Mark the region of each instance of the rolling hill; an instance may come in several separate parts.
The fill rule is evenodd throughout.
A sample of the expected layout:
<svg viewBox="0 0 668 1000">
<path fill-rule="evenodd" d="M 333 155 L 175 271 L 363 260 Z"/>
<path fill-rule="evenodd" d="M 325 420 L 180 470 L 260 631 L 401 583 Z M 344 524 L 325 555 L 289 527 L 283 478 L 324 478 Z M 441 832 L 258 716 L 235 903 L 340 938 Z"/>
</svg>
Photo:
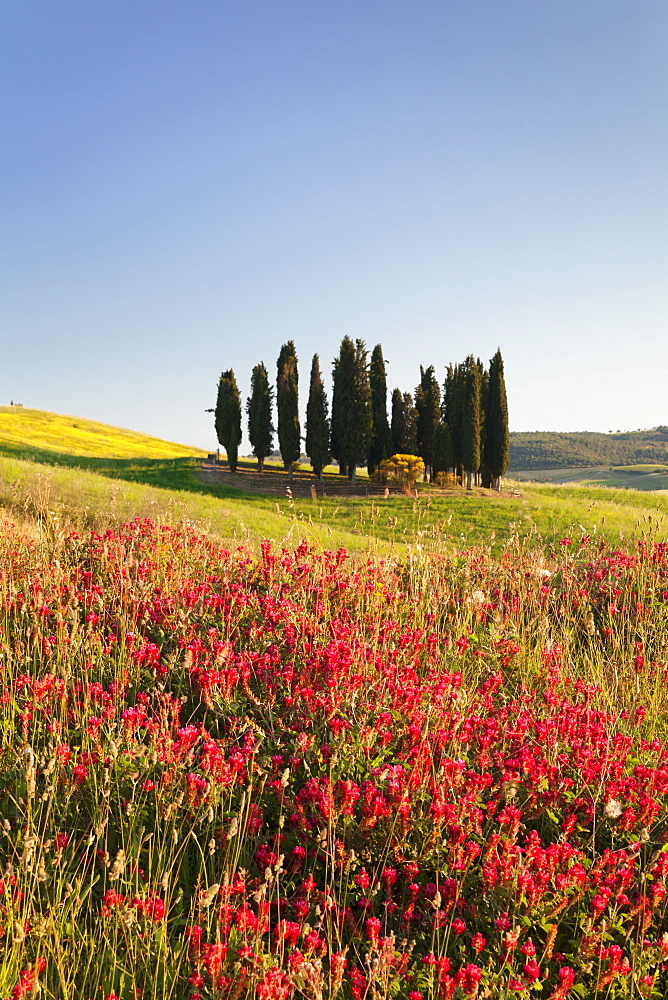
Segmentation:
<svg viewBox="0 0 668 1000">
<path fill-rule="evenodd" d="M 48 461 L 50 456 L 77 456 L 89 458 L 121 459 L 144 458 L 174 458 L 206 454 L 200 449 L 169 442 L 140 433 L 77 417 L 61 415 L 50 412 L 16 406 L 0 407 L 0 454 Z"/>
<path fill-rule="evenodd" d="M 660 426 L 653 429 L 611 433 L 607 434 L 594 432 L 510 432 L 510 461 L 509 472 L 528 470 L 569 469 L 581 467 L 624 466 L 653 464 L 668 465 L 668 426 Z"/>
<path fill-rule="evenodd" d="M 0 411 L 0 506 L 21 520 L 25 515 L 35 519 L 39 529 L 60 531 L 63 524 L 101 526 L 146 516 L 162 521 L 184 520 L 198 524 L 226 543 L 257 545 L 262 538 L 291 544 L 305 537 L 326 548 L 346 547 L 350 551 L 402 551 L 407 543 L 427 547 L 489 545 L 496 549 L 537 536 L 549 545 L 565 536 L 600 535 L 616 539 L 650 523 L 660 531 L 668 518 L 668 498 L 646 492 L 581 486 L 528 484 L 498 493 L 483 490 L 439 489 L 420 483 L 416 495 L 380 497 L 348 496 L 293 497 L 286 492 L 272 496 L 237 488 L 225 483 L 202 480 L 202 451 L 77 418 L 17 409 Z"/>
</svg>

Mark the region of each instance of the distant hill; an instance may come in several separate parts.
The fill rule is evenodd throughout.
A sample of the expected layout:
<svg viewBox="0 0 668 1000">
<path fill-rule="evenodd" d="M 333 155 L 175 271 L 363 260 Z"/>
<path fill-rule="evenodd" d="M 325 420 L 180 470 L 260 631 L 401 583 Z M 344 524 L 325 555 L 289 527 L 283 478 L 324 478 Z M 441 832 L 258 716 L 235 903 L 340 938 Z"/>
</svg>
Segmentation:
<svg viewBox="0 0 668 1000">
<path fill-rule="evenodd" d="M 557 432 L 514 432 L 510 434 L 510 459 L 509 472 L 515 471 L 603 466 L 625 466 L 652 463 L 668 465 L 668 426 L 660 426 L 653 429 L 614 433 L 580 432 L 563 433 Z"/>
<path fill-rule="evenodd" d="M 50 412 L 16 406 L 0 407 L 0 454 L 42 461 L 55 461 L 59 456 L 125 460 L 137 458 L 167 459 L 206 454 L 200 449 L 173 443 L 136 432 L 77 417 L 55 414 Z"/>
</svg>

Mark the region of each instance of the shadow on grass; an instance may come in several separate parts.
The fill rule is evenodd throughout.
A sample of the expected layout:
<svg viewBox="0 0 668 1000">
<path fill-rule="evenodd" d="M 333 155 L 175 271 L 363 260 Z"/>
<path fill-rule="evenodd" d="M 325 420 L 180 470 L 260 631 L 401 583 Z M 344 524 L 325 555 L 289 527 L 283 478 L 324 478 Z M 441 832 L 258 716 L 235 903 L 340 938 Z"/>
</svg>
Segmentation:
<svg viewBox="0 0 668 1000">
<path fill-rule="evenodd" d="M 214 496 L 220 498 L 236 498 L 251 501 L 258 498 L 258 494 L 222 485 L 203 483 L 196 478 L 195 471 L 201 467 L 201 457 L 155 458 L 129 458 L 125 459 L 72 455 L 43 448 L 29 447 L 0 442 L 0 456 L 24 460 L 46 465 L 91 471 L 110 478 L 166 489 Z"/>
</svg>

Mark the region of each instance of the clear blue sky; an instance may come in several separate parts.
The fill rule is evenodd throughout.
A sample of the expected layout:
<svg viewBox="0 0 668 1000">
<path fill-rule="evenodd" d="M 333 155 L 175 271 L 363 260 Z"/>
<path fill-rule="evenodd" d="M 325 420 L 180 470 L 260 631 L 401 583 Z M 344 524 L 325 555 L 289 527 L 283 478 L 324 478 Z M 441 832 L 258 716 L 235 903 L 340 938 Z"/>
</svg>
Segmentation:
<svg viewBox="0 0 668 1000">
<path fill-rule="evenodd" d="M 384 345 L 390 388 L 414 389 L 421 364 L 443 367 L 472 353 L 487 361 L 500 345 L 505 360 L 512 429 L 634 429 L 668 422 L 668 4 L 660 0 L 154 0 L 0 0 L 1 151 L 0 400 L 89 417 L 207 448 L 216 446 L 210 415 L 220 371 L 232 366 L 245 399 L 253 364 L 263 359 L 273 378 L 280 345 L 293 338 L 300 361 L 301 396 L 305 407 L 311 356 L 317 351 L 328 377 L 343 334 Z"/>
</svg>

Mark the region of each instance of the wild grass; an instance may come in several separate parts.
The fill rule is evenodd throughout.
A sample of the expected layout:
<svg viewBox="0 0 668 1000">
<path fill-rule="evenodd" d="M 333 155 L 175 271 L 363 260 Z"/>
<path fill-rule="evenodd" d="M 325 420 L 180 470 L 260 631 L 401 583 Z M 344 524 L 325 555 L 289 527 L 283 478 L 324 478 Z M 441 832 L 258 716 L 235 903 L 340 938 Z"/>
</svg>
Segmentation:
<svg viewBox="0 0 668 1000">
<path fill-rule="evenodd" d="M 199 483 L 188 457 L 74 456 L 66 466 L 47 448 L 49 462 L 0 458 L 0 504 L 8 515 L 0 529 L 0 997 L 22 1000 L 294 1000 L 474 1000 L 666 998 L 668 992 L 668 571 L 665 500 L 648 494 L 570 486 L 523 486 L 518 494 L 419 490 L 416 497 L 296 501 L 240 493 Z M 102 462 L 97 471 L 72 465 Z"/>
<path fill-rule="evenodd" d="M 372 499 L 361 497 L 301 499 L 268 496 L 199 482 L 194 459 L 98 460 L 105 472 L 0 458 L 0 502 L 15 512 L 49 509 L 77 515 L 85 524 L 116 523 L 138 516 L 151 516 L 171 522 L 184 518 L 202 525 L 208 532 L 231 544 L 257 544 L 263 538 L 279 541 L 287 536 L 294 540 L 301 533 L 315 542 L 362 551 L 371 545 L 443 547 L 489 544 L 499 551 L 509 537 L 532 537 L 553 546 L 566 536 L 592 535 L 618 541 L 652 524 L 662 531 L 668 511 L 668 499 L 659 495 L 583 487 L 522 484 L 519 494 L 458 490 L 434 492 L 424 489 L 414 495 Z"/>
<path fill-rule="evenodd" d="M 18 407 L 0 409 L 0 460 L 1 494 L 15 509 L 46 490 L 55 503 L 90 519 L 99 516 L 116 521 L 157 512 L 163 518 L 176 506 L 185 518 L 200 522 L 224 541 L 280 539 L 299 525 L 312 539 L 360 550 L 373 543 L 461 546 L 491 542 L 497 550 L 510 536 L 535 536 L 552 545 L 566 535 L 594 534 L 616 541 L 651 523 L 661 525 L 668 511 L 668 499 L 660 495 L 585 486 L 521 483 L 518 495 L 478 490 L 434 490 L 421 483 L 416 496 L 380 498 L 350 497 L 288 500 L 201 482 L 197 475 L 203 452 L 92 422 Z M 646 470 L 637 466 L 629 475 L 640 483 Z M 333 465 L 328 472 L 329 481 L 340 482 Z M 15 455 L 29 453 L 33 461 L 17 460 Z M 273 467 L 280 469 L 280 460 L 273 460 Z"/>
<path fill-rule="evenodd" d="M 0 996 L 18 1000 L 39 994 L 46 1000 L 515 1000 L 522 997 L 662 998 L 668 989 L 667 838 L 668 824 L 668 548 L 651 524 L 622 548 L 599 537 L 563 541 L 552 553 L 534 538 L 510 533 L 497 556 L 487 546 L 411 548 L 377 560 L 308 546 L 231 551 L 185 524 L 97 522 L 93 529 L 54 510 L 48 494 L 19 528 L 6 521 L 0 531 Z"/>
</svg>

